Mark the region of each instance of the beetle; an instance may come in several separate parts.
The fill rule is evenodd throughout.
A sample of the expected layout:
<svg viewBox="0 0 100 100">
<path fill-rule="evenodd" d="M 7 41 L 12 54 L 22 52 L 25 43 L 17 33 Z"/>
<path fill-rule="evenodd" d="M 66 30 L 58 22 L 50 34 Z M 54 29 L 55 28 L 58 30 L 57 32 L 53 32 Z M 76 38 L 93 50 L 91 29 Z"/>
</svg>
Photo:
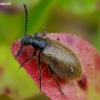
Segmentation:
<svg viewBox="0 0 100 100">
<path fill-rule="evenodd" d="M 78 58 L 74 52 L 69 48 L 67 47 L 63 44 L 58 41 L 48 37 L 45 37 L 46 31 L 45 27 L 44 30 L 44 31 L 41 37 L 37 34 L 39 33 L 37 32 L 33 35 L 35 36 L 27 35 L 26 31 L 27 27 L 28 15 L 27 7 L 24 3 L 23 5 L 25 10 L 26 17 L 25 26 L 25 30 L 24 35 L 21 39 L 21 43 L 20 41 L 21 46 L 16 56 L 15 55 L 15 59 L 17 59 L 21 52 L 24 46 L 32 45 L 30 46 L 34 47 L 35 51 L 33 53 L 32 57 L 24 61 L 20 66 L 20 67 L 24 65 L 24 64 L 32 59 L 36 56 L 37 50 L 39 50 L 40 51 L 38 55 L 38 65 L 40 69 L 40 92 L 41 90 L 41 83 L 42 77 L 41 79 L 42 72 L 42 68 L 40 58 L 40 55 L 47 64 L 48 66 L 48 69 L 51 73 L 55 79 L 58 86 L 62 94 L 63 95 L 64 95 L 63 91 L 62 91 L 59 83 L 57 77 L 61 78 L 63 80 L 72 80 L 80 77 L 82 73 L 82 67 L 80 62 Z"/>
</svg>

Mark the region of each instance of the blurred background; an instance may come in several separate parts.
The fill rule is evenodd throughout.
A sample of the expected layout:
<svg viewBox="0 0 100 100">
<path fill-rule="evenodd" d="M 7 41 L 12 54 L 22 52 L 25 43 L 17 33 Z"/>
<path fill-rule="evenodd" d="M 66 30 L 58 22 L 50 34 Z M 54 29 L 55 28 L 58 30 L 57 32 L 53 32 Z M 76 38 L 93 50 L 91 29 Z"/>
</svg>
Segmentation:
<svg viewBox="0 0 100 100">
<path fill-rule="evenodd" d="M 98 51 L 99 53 L 100 49 L 100 0 L 29 0 L 8 0 L 0 0 L 0 100 L 48 100 L 50 99 L 45 96 L 45 94 L 39 92 L 39 88 L 35 83 L 27 74 L 23 69 L 18 70 L 19 65 L 12 55 L 10 51 L 10 45 L 16 40 L 22 37 L 24 32 L 25 18 L 25 14 L 23 6 L 23 4 L 26 4 L 28 9 L 28 22 L 27 33 L 29 34 L 33 34 L 37 31 L 41 33 L 43 32 L 43 27 L 46 26 L 46 31 L 49 33 L 53 32 L 54 33 L 62 33 L 62 32 L 74 34 L 79 36 L 86 40 L 94 46 Z"/>
</svg>

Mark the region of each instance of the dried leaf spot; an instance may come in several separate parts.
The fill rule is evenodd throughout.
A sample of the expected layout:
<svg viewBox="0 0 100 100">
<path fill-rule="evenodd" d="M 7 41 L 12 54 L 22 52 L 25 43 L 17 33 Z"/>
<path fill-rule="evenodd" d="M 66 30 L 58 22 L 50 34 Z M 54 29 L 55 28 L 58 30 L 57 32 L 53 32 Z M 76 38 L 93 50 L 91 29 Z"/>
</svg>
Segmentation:
<svg viewBox="0 0 100 100">
<path fill-rule="evenodd" d="M 79 80 L 78 84 L 81 89 L 85 91 L 87 91 L 87 80 L 86 76 L 83 76 L 81 80 Z"/>
<path fill-rule="evenodd" d="M 73 37 L 69 35 L 67 38 L 67 42 L 72 44 L 74 41 L 73 42 Z"/>
<path fill-rule="evenodd" d="M 11 92 L 11 90 L 7 87 L 5 87 L 4 90 L 5 94 L 10 94 Z"/>
</svg>

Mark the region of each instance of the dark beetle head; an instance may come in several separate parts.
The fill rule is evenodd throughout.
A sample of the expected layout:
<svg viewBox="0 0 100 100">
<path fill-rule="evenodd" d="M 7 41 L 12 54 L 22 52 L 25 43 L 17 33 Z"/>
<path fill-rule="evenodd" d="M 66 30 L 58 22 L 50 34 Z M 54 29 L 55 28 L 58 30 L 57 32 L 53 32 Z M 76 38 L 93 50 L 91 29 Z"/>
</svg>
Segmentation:
<svg viewBox="0 0 100 100">
<path fill-rule="evenodd" d="M 31 40 L 33 37 L 29 35 L 25 35 L 25 36 L 21 38 L 21 42 L 20 43 L 21 45 L 25 45 L 26 46 L 31 44 Z"/>
</svg>

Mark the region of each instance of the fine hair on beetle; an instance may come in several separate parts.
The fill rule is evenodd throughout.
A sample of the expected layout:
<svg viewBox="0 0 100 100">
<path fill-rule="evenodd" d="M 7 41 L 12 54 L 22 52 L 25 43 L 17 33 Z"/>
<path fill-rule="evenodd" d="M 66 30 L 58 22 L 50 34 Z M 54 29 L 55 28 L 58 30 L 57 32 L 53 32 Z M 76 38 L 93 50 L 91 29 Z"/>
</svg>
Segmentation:
<svg viewBox="0 0 100 100">
<path fill-rule="evenodd" d="M 24 36 L 22 37 L 20 42 L 21 46 L 16 56 L 15 55 L 15 59 L 17 59 L 21 52 L 24 46 L 32 45 L 31 46 L 35 49 L 32 55 L 32 57 L 26 60 L 21 64 L 19 68 L 21 67 L 27 62 L 31 60 L 36 56 L 37 50 L 39 50 L 40 51 L 38 55 L 38 62 L 37 62 L 40 69 L 40 90 L 41 92 L 42 80 L 42 67 L 40 59 L 40 55 L 42 57 L 45 62 L 46 62 L 48 66 L 48 70 L 50 71 L 56 82 L 62 95 L 64 95 L 64 94 L 61 88 L 58 80 L 57 77 L 61 78 L 63 80 L 71 80 L 81 77 L 82 71 L 82 67 L 80 62 L 78 58 L 74 52 L 70 49 L 58 41 L 59 39 L 59 38 L 56 40 L 53 39 L 48 37 L 45 37 L 46 33 L 46 27 L 44 27 L 44 31 L 41 37 L 39 35 L 38 37 L 38 32 L 35 33 L 34 36 L 29 35 L 26 33 L 27 29 L 28 15 L 27 7 L 24 3 L 23 5 L 25 10 L 26 19 L 25 24 L 25 29 Z"/>
</svg>

